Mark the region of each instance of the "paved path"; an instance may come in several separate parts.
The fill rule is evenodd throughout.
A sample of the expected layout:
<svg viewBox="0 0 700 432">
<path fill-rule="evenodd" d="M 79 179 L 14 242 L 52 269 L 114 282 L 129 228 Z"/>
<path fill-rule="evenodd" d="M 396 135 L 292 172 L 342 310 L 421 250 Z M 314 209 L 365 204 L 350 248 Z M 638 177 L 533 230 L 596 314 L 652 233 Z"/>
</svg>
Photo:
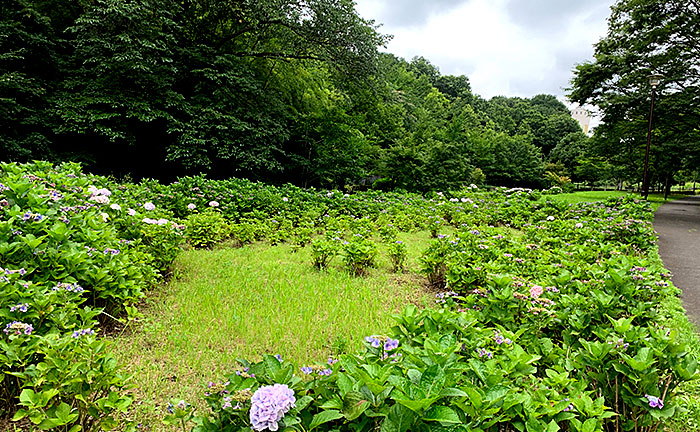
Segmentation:
<svg viewBox="0 0 700 432">
<path fill-rule="evenodd" d="M 672 280 L 675 286 L 682 290 L 681 298 L 689 319 L 697 324 L 700 324 L 700 196 L 689 197 L 665 203 L 657 210 L 653 224 L 655 229 L 659 234 L 659 252 L 665 267 L 673 273 Z"/>
</svg>

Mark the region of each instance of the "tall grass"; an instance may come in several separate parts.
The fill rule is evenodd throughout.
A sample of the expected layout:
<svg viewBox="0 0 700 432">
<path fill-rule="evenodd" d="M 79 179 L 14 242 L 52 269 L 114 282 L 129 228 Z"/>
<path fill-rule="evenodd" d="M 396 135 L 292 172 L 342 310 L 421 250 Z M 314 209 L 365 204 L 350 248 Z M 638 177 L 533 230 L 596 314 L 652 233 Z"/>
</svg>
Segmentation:
<svg viewBox="0 0 700 432">
<path fill-rule="evenodd" d="M 137 398 L 143 402 L 138 417 L 143 422 L 157 422 L 158 411 L 172 398 L 189 398 L 201 394 L 207 381 L 216 381 L 234 369 L 238 358 L 257 360 L 265 353 L 278 354 L 300 366 L 326 362 L 331 355 L 359 350 L 364 336 L 383 333 L 393 325 L 391 315 L 410 303 L 422 306 L 429 304 L 429 296 L 415 272 L 418 258 L 429 242 L 428 233 L 401 234 L 409 253 L 409 272 L 402 274 L 391 273 L 389 259 L 383 254 L 376 268 L 367 277 L 352 277 L 343 267 L 339 256 L 326 271 L 312 269 L 309 247 L 296 252 L 288 245 L 271 246 L 259 243 L 244 247 L 185 251 L 176 261 L 177 276 L 149 299 L 143 311 L 146 318 L 134 332 L 115 339 L 120 360 L 133 376 Z"/>
</svg>

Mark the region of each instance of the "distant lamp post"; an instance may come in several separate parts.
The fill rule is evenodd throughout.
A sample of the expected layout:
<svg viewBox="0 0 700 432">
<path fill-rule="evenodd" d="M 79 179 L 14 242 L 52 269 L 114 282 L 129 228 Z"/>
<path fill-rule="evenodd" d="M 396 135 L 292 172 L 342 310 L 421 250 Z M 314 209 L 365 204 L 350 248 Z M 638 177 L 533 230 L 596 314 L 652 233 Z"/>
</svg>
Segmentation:
<svg viewBox="0 0 700 432">
<path fill-rule="evenodd" d="M 653 112 L 656 92 L 656 88 L 660 83 L 664 75 L 658 74 L 652 74 L 647 77 L 652 88 L 651 104 L 650 109 L 648 130 L 646 146 L 644 166 L 642 191 L 641 194 L 645 200 L 648 196 L 649 183 L 648 180 L 648 169 L 652 126 Z"/>
</svg>

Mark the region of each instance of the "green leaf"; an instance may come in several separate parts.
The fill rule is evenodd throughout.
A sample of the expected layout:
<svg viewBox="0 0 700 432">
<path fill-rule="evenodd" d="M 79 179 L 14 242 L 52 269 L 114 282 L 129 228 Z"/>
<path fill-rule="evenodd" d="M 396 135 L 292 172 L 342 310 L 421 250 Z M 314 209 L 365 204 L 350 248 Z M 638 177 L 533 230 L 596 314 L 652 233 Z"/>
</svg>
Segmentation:
<svg viewBox="0 0 700 432">
<path fill-rule="evenodd" d="M 467 397 L 468 395 L 466 392 L 457 388 L 446 388 L 442 390 L 441 389 L 440 396 L 457 397 Z"/>
<path fill-rule="evenodd" d="M 326 401 L 321 405 L 320 404 L 320 408 L 326 410 L 337 409 L 339 410 L 343 408 L 343 402 L 338 395 L 332 395 L 334 396 L 330 399 Z"/>
<path fill-rule="evenodd" d="M 390 410 L 385 420 L 382 422 L 380 432 L 406 432 L 413 424 L 415 416 L 413 412 L 400 405 L 396 404 Z"/>
<path fill-rule="evenodd" d="M 438 396 L 435 397 L 417 400 L 403 399 L 394 399 L 397 403 L 402 405 L 419 414 L 426 409 L 436 401 L 440 397 Z"/>
<path fill-rule="evenodd" d="M 26 406 L 36 406 L 39 398 L 36 396 L 35 392 L 31 389 L 25 388 L 27 389 L 22 390 L 22 391 L 19 398 L 21 403 Z"/>
<path fill-rule="evenodd" d="M 63 402 L 55 409 L 54 414 L 58 420 L 60 425 L 64 425 L 74 420 L 79 415 L 76 413 L 71 415 L 71 407 L 67 403 Z"/>
<path fill-rule="evenodd" d="M 29 414 L 29 411 L 25 409 L 21 409 L 17 411 L 12 418 L 13 423 L 15 421 L 16 421 L 20 420 L 25 417 Z"/>
<path fill-rule="evenodd" d="M 314 416 L 309 427 L 309 431 L 313 430 L 320 425 L 331 421 L 339 419 L 343 417 L 343 415 L 340 411 L 336 410 L 327 410 L 319 413 Z"/>
<path fill-rule="evenodd" d="M 548 424 L 546 431 L 547 432 L 557 432 L 560 430 L 560 426 L 553 420 Z"/>
<path fill-rule="evenodd" d="M 297 411 L 301 411 L 309 405 L 312 400 L 313 402 L 313 398 L 309 396 L 303 396 L 303 397 L 297 400 L 295 404 Z"/>
<path fill-rule="evenodd" d="M 420 380 L 419 386 L 426 392 L 426 396 L 430 396 L 434 394 L 438 394 L 444 385 L 446 378 L 445 374 L 441 367 L 437 365 L 433 365 L 426 369 L 423 373 Z"/>
<path fill-rule="evenodd" d="M 347 420 L 350 421 L 355 419 L 361 415 L 370 405 L 370 402 L 366 399 L 364 395 L 358 392 L 350 392 L 345 395 L 343 402 L 343 407 L 342 411 Z"/>
<path fill-rule="evenodd" d="M 53 418 L 47 418 L 40 422 L 37 426 L 37 427 L 43 430 L 48 430 L 53 429 L 61 425 L 60 422 Z"/>
<path fill-rule="evenodd" d="M 468 387 L 464 389 L 468 395 L 469 399 L 469 401 L 477 410 L 481 408 L 483 403 L 482 401 L 483 401 L 482 397 L 480 393 L 477 389 L 470 387 Z"/>
<path fill-rule="evenodd" d="M 587 419 L 583 424 L 581 428 L 581 432 L 594 432 L 596 429 L 597 424 L 597 420 L 595 419 Z"/>
<path fill-rule="evenodd" d="M 427 411 L 423 417 L 423 421 L 434 421 L 439 422 L 445 424 L 455 424 L 462 423 L 457 413 L 451 408 L 444 406 L 433 406 Z"/>
<path fill-rule="evenodd" d="M 336 382 L 341 392 L 341 395 L 344 395 L 353 390 L 353 383 L 347 374 L 341 373 L 340 373 L 337 378 Z"/>
<path fill-rule="evenodd" d="M 118 425 L 117 421 L 111 416 L 106 416 L 108 417 L 103 418 L 101 422 L 100 423 L 100 428 L 105 431 L 110 431 L 115 429 Z"/>
</svg>

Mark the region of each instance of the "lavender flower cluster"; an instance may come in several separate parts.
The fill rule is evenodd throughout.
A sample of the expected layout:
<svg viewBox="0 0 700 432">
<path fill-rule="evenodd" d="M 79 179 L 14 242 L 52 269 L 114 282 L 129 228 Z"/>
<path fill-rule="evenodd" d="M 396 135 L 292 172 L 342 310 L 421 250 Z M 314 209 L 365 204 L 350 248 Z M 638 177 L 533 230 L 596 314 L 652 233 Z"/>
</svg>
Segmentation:
<svg viewBox="0 0 700 432">
<path fill-rule="evenodd" d="M 439 304 L 445 303 L 448 298 L 458 297 L 458 293 L 457 293 L 453 291 L 449 291 L 447 292 L 442 292 L 435 295 L 436 299 L 435 302 Z"/>
<path fill-rule="evenodd" d="M 24 275 L 26 274 L 26 270 L 23 268 L 22 268 L 15 270 L 7 269 L 3 269 L 1 266 L 0 268 L 0 272 L 4 272 L 6 275 L 17 274 Z"/>
<path fill-rule="evenodd" d="M 10 307 L 10 312 L 18 311 L 23 312 L 27 312 L 29 305 L 28 303 L 21 303 Z"/>
<path fill-rule="evenodd" d="M 34 329 L 33 330 L 33 325 L 17 321 L 12 322 L 7 324 L 4 330 L 5 334 L 14 334 L 19 335 L 23 334 L 27 335 L 31 335 Z"/>
<path fill-rule="evenodd" d="M 74 284 L 59 282 L 57 285 L 52 288 L 52 291 L 58 291 L 63 289 L 64 291 L 79 293 L 85 291 L 84 288 L 83 288 L 76 283 Z"/>
<path fill-rule="evenodd" d="M 33 220 L 34 222 L 38 222 L 42 220 L 44 217 L 43 215 L 37 213 L 33 213 L 29 211 L 20 216 L 17 217 L 19 217 L 24 221 Z"/>
<path fill-rule="evenodd" d="M 374 335 L 365 337 L 365 341 L 369 344 L 374 348 L 378 348 L 382 347 L 382 339 L 378 336 Z M 383 344 L 384 351 L 391 351 L 397 348 L 399 344 L 399 340 L 388 338 L 387 337 Z"/>
<path fill-rule="evenodd" d="M 252 429 L 256 431 L 261 431 L 265 430 L 276 431 L 279 429 L 279 423 L 287 412 L 294 406 L 296 400 L 294 396 L 294 391 L 284 384 L 276 384 L 272 386 L 263 386 L 256 390 L 251 399 L 250 418 Z"/>
<path fill-rule="evenodd" d="M 476 351 L 479 357 L 486 357 L 490 359 L 493 358 L 493 353 L 482 348 L 477 348 Z"/>
<path fill-rule="evenodd" d="M 77 339 L 78 338 L 82 336 L 89 335 L 93 335 L 95 334 L 94 330 L 93 330 L 89 328 L 85 329 L 79 329 L 75 331 L 72 333 L 72 337 Z"/>
<path fill-rule="evenodd" d="M 497 330 L 494 330 L 494 340 L 496 344 L 500 345 L 504 343 L 508 345 L 512 344 L 512 340 L 508 338 L 504 338 L 502 334 Z"/>
</svg>

